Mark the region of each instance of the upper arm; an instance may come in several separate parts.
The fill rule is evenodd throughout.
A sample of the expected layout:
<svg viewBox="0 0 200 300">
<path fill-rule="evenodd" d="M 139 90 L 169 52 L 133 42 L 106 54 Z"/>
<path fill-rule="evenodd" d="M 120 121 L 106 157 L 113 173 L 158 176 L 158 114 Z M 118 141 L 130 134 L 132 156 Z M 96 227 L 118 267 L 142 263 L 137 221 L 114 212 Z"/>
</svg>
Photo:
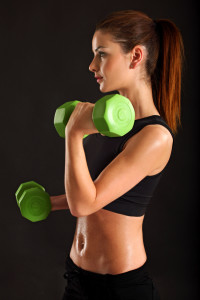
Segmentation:
<svg viewBox="0 0 200 300">
<path fill-rule="evenodd" d="M 96 196 L 95 200 L 88 209 L 87 213 L 82 211 L 82 215 L 88 215 L 97 211 L 127 192 L 153 171 L 161 165 L 167 164 L 171 152 L 170 150 L 171 144 L 169 136 L 161 128 L 154 126 L 148 126 L 144 128 L 137 134 L 130 139 L 130 141 L 124 150 L 117 155 L 111 162 L 99 175 L 94 182 L 96 189 Z"/>
</svg>

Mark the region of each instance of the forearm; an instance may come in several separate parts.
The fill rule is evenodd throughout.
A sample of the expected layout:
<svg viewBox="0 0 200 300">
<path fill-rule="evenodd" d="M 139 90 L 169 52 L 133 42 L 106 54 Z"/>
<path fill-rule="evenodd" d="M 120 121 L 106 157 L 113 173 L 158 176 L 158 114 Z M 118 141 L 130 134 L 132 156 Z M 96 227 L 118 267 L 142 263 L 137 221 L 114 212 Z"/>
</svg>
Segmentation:
<svg viewBox="0 0 200 300">
<path fill-rule="evenodd" d="M 51 206 L 52 204 L 52 209 L 51 209 L 52 211 L 65 209 L 69 209 L 69 206 L 67 200 L 66 194 L 62 194 L 64 195 L 52 196 L 50 196 Z"/>
<path fill-rule="evenodd" d="M 70 210 L 73 215 L 78 216 L 86 214 L 89 210 L 90 205 L 95 201 L 96 193 L 96 189 L 88 169 L 87 163 L 83 146 L 83 137 L 79 135 L 73 134 L 66 134 L 65 141 L 65 188 L 69 206 Z"/>
</svg>

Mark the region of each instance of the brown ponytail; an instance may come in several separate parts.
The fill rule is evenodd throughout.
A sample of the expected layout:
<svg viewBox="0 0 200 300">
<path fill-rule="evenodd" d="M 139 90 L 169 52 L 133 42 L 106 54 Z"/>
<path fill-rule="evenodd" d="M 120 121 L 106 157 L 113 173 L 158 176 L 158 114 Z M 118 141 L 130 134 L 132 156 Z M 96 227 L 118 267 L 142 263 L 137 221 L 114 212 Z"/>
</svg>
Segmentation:
<svg viewBox="0 0 200 300">
<path fill-rule="evenodd" d="M 137 44 L 144 45 L 146 48 L 148 53 L 145 66 L 146 68 L 147 80 L 151 80 L 153 98 L 156 106 L 160 114 L 165 120 L 172 130 L 174 134 L 177 133 L 177 129 L 181 122 L 180 118 L 181 112 L 181 79 L 184 55 L 184 47 L 182 37 L 180 31 L 173 22 L 167 19 L 161 19 L 154 21 L 142 12 L 133 10 L 125 10 L 113 12 L 96 24 L 95 31 L 99 30 L 111 34 L 114 42 L 119 43 L 124 53 L 129 53 Z"/>
</svg>

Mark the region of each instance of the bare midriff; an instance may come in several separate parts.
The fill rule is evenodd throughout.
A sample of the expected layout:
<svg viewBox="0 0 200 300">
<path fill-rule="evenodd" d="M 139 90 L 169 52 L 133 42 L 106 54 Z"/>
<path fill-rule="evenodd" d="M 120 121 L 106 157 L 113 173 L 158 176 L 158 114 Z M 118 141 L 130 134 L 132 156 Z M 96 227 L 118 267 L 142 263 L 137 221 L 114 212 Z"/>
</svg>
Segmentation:
<svg viewBox="0 0 200 300">
<path fill-rule="evenodd" d="M 76 228 L 72 247 L 70 252 L 70 256 L 74 263 L 82 269 L 101 274 L 113 274 L 113 275 L 122 273 L 139 268 L 146 262 L 147 258 L 143 241 L 143 233 L 142 228 L 144 216 L 139 217 L 135 217 L 118 214 L 104 209 L 101 209 L 95 213 L 88 216 L 80 217 L 77 218 Z"/>
</svg>

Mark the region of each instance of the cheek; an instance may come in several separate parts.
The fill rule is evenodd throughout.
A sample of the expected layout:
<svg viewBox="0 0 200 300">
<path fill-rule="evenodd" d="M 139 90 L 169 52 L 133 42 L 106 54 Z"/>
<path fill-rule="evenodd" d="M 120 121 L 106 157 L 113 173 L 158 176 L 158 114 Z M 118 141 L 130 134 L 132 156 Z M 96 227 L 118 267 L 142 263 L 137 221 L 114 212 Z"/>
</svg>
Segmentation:
<svg viewBox="0 0 200 300">
<path fill-rule="evenodd" d="M 109 76 L 111 74 L 113 70 L 113 65 L 112 61 L 104 61 L 102 65 L 102 71 L 105 77 Z"/>
<path fill-rule="evenodd" d="M 122 57 L 115 57 L 114 59 L 107 61 L 103 67 L 103 71 L 105 72 L 105 75 L 110 76 L 113 78 L 123 78 L 125 70 L 125 68 L 124 61 L 120 58 Z"/>
</svg>

